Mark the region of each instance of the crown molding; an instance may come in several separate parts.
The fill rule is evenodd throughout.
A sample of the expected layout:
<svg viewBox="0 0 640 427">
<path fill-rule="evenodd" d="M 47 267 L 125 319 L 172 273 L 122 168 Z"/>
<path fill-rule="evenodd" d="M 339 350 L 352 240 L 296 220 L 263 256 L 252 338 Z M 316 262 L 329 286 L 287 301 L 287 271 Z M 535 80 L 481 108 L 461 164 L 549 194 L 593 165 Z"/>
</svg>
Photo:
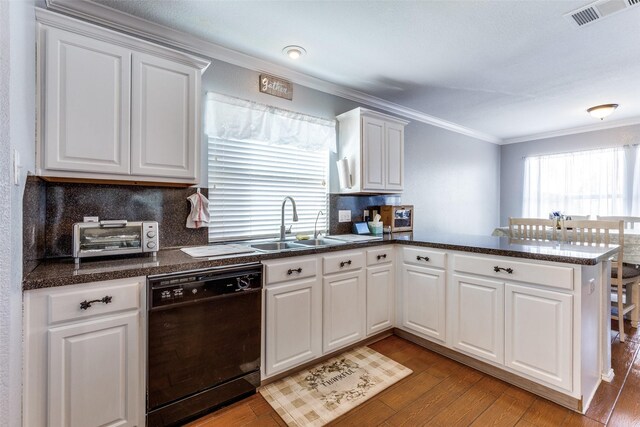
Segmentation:
<svg viewBox="0 0 640 427">
<path fill-rule="evenodd" d="M 546 132 L 519 137 L 513 138 L 508 138 L 503 140 L 502 145 L 512 144 L 530 141 L 550 138 L 582 133 L 615 128 L 640 124 L 640 117 L 634 117 L 615 121 L 602 121 L 596 124 L 553 131 Z"/>
<path fill-rule="evenodd" d="M 248 69 L 277 75 L 298 84 L 333 95 L 399 115 L 403 117 L 495 144 L 500 144 L 504 141 L 497 137 L 441 119 L 407 107 L 355 90 L 351 89 L 251 56 L 242 53 L 150 21 L 136 17 L 94 2 L 85 0 L 46 0 L 47 9 L 62 13 L 158 43 L 215 59 Z"/>
</svg>

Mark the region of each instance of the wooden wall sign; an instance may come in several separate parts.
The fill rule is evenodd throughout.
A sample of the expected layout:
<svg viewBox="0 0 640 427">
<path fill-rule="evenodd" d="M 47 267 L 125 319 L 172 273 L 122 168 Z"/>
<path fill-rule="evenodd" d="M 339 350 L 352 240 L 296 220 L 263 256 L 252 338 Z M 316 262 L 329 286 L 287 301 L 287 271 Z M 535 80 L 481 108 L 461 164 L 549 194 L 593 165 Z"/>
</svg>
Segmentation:
<svg viewBox="0 0 640 427">
<path fill-rule="evenodd" d="M 292 100 L 293 90 L 293 86 L 291 82 L 283 79 L 266 74 L 259 74 L 259 88 L 260 92 L 266 93 L 274 96 L 290 100 Z"/>
</svg>

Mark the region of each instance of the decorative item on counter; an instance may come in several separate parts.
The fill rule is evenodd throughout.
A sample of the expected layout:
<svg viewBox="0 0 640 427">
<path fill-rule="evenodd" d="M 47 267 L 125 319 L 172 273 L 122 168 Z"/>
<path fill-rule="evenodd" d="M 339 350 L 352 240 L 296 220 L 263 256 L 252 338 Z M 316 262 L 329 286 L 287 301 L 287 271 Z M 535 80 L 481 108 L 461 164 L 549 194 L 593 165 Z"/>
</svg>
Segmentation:
<svg viewBox="0 0 640 427">
<path fill-rule="evenodd" d="M 191 205 L 191 211 L 187 218 L 186 223 L 186 228 L 199 228 L 208 226 L 210 220 L 209 205 L 209 200 L 201 194 L 200 188 L 198 188 L 197 192 L 187 198 Z"/>
<path fill-rule="evenodd" d="M 549 219 L 554 219 L 556 222 L 556 228 L 559 229 L 561 228 L 561 223 L 565 218 L 565 216 L 560 212 L 562 211 L 552 211 L 549 215 Z"/>
<path fill-rule="evenodd" d="M 370 232 L 375 235 L 382 234 L 383 232 L 383 224 L 380 220 L 380 215 L 376 213 L 372 221 L 369 222 L 368 225 Z"/>
</svg>

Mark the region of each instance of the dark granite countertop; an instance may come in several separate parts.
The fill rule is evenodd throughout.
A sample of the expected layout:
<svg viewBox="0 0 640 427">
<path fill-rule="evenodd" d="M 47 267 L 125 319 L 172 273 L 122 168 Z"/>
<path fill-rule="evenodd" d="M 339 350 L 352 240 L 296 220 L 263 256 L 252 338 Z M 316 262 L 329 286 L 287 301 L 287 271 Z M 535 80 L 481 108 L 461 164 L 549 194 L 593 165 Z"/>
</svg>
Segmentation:
<svg viewBox="0 0 640 427">
<path fill-rule="evenodd" d="M 601 247 L 585 247 L 547 242 L 525 245 L 512 242 L 507 238 L 488 236 L 475 236 L 452 234 L 438 234 L 417 231 L 413 233 L 402 233 L 384 236 L 383 240 L 379 240 L 361 243 L 351 243 L 321 248 L 307 248 L 275 253 L 263 253 L 259 252 L 215 258 L 193 258 L 178 249 L 161 250 L 155 260 L 145 256 L 115 259 L 102 259 L 84 260 L 77 268 L 72 258 L 56 259 L 42 261 L 33 271 L 26 275 L 23 281 L 23 290 L 27 290 L 131 277 L 161 274 L 238 264 L 252 263 L 270 259 L 307 255 L 389 244 L 400 244 L 493 255 L 585 265 L 594 265 L 610 257 L 618 251 L 617 246 Z"/>
</svg>

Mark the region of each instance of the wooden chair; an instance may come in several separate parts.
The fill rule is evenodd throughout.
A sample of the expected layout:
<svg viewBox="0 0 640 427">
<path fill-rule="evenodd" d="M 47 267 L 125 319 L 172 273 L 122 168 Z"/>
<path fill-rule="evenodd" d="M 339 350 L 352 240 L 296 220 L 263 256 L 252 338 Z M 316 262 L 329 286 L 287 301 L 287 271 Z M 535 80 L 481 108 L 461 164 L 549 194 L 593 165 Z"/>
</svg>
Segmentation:
<svg viewBox="0 0 640 427">
<path fill-rule="evenodd" d="M 597 220 L 614 220 L 618 221 L 620 220 L 624 221 L 624 229 L 640 229 L 640 217 L 626 216 L 597 216 Z"/>
<path fill-rule="evenodd" d="M 611 275 L 611 286 L 616 289 L 617 301 L 612 306 L 612 319 L 618 320 L 621 343 L 625 341 L 626 335 L 624 331 L 624 314 L 631 313 L 632 320 L 638 321 L 638 285 L 640 281 L 640 270 L 629 266 L 625 266 L 623 262 L 624 248 L 624 220 L 565 220 L 562 226 L 562 240 L 568 243 L 584 245 L 608 245 L 612 244 L 611 234 L 617 233 L 619 252 L 616 261 L 612 262 Z"/>
<path fill-rule="evenodd" d="M 539 218 L 513 218 L 509 217 L 509 234 L 512 239 L 529 240 L 557 240 L 558 234 L 556 224 L 556 220 Z"/>
</svg>

